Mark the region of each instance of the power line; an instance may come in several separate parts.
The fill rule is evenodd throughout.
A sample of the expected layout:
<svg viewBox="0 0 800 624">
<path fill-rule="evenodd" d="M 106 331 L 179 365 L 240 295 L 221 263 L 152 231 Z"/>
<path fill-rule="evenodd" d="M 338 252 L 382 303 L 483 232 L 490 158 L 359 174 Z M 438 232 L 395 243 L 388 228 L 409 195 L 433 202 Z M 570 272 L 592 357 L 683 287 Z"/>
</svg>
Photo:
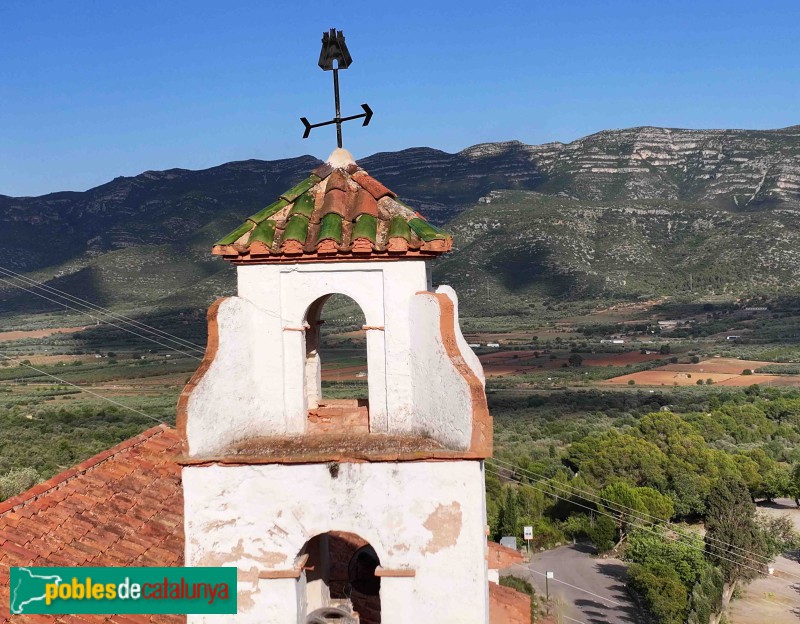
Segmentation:
<svg viewBox="0 0 800 624">
<path fill-rule="evenodd" d="M 161 424 L 170 425 L 164 421 L 139 410 L 87 389 L 77 384 L 68 381 L 39 369 L 31 365 L 19 361 L 15 359 L 0 353 L 0 357 L 31 369 L 56 380 L 62 383 L 76 388 L 80 390 L 121 407 L 137 413 Z"/>
<path fill-rule="evenodd" d="M 0 271 L 3 271 L 5 276 L 22 281 L 26 281 L 43 290 L 52 291 L 69 300 L 77 301 L 89 308 L 115 318 L 126 319 L 122 321 L 135 326 L 141 326 L 152 335 L 167 336 L 167 340 L 178 344 L 183 343 L 200 349 L 199 345 L 190 342 L 158 329 L 131 319 L 122 315 L 118 315 L 92 303 L 49 286 L 42 284 L 13 271 L 0 266 Z M 662 520 L 644 512 L 640 512 L 630 507 L 602 498 L 595 494 L 567 484 L 563 485 L 552 479 L 501 460 L 490 458 L 491 461 L 501 464 L 500 468 L 503 468 L 502 464 L 506 465 L 506 469 L 511 469 L 531 474 L 551 483 L 556 483 L 556 487 L 563 492 L 567 492 L 571 496 L 576 496 L 575 492 L 588 494 L 587 500 L 592 500 L 596 505 L 598 500 L 603 502 L 613 509 L 615 505 L 620 509 L 628 510 L 635 520 L 641 520 L 645 517 L 649 517 L 659 521 Z M 19 364 L 52 378 L 117 405 L 131 410 L 147 417 L 161 423 L 164 422 L 140 411 L 86 389 L 29 365 L 23 364 L 20 361 Z M 159 345 L 187 356 L 196 360 L 202 359 L 171 346 L 110 322 L 106 319 L 101 319 L 105 322 L 117 328 Z M 96 320 L 100 320 L 85 311 L 70 306 L 64 303 L 45 296 L 39 293 L 4 279 L 0 278 L 0 281 L 23 290 L 57 304 L 62 305 L 79 313 L 84 314 Z M 595 510 L 550 492 L 546 492 L 523 482 L 512 478 L 511 480 L 521 485 L 527 486 L 546 494 L 550 494 L 556 497 L 586 509 L 597 512 L 617 520 L 615 516 Z M 769 559 L 740 547 L 709 537 L 709 540 L 717 541 L 727 547 L 740 550 L 752 556 L 765 559 L 768 564 Z M 691 537 L 691 535 L 684 533 L 673 526 L 672 530 L 682 537 Z M 499 477 L 504 476 L 499 473 L 498 468 L 494 468 L 497 472 L 492 473 Z M 1 354 L 6 360 L 16 361 L 6 356 Z M 708 545 L 711 547 L 721 550 L 720 546 Z M 648 530 L 645 526 L 633 525 Z M 728 560 L 734 563 L 738 563 L 732 560 Z M 741 557 L 744 555 L 733 555 Z M 763 565 L 766 562 L 759 562 Z M 692 547 L 692 544 L 686 544 Z"/>
<path fill-rule="evenodd" d="M 610 598 L 608 598 L 562 580 L 555 578 L 548 579 L 590 595 L 594 597 L 617 606 L 626 606 L 622 603 Z M 512 565 L 512 567 L 520 567 L 528 571 L 535 573 L 546 578 L 546 573 L 544 573 L 529 567 L 522 564 L 517 563 Z"/>
<path fill-rule="evenodd" d="M 121 330 L 182 354 L 190 358 L 201 361 L 202 358 L 161 342 L 152 338 L 111 322 L 106 319 L 100 319 L 85 311 L 73 307 L 24 287 L 4 279 L 0 277 L 0 282 L 3 282 L 26 291 L 32 294 L 85 315 L 95 320 L 100 320 Z"/>
<path fill-rule="evenodd" d="M 587 510 L 591 512 L 606 516 L 616 521 L 620 518 L 609 513 L 583 505 L 573 500 L 571 500 L 554 492 L 535 487 L 533 484 L 523 482 L 503 475 L 498 472 L 492 472 L 498 470 L 493 468 L 488 471 L 500 478 L 505 478 L 524 487 L 530 488 L 541 493 L 555 497 Z M 746 560 L 756 565 L 763 566 L 760 562 L 756 562 L 746 558 L 742 555 L 731 553 L 727 553 L 740 559 L 739 561 L 725 557 L 718 552 L 713 555 L 718 558 L 751 570 L 759 574 L 763 574 L 763 568 L 753 567 L 745 564 L 742 560 Z M 652 529 L 647 526 L 634 523 L 632 525 L 639 529 L 647 531 L 654 535 L 664 537 L 661 533 Z M 704 553 L 706 552 L 705 548 L 701 548 L 690 542 L 684 540 L 683 544 L 688 547 Z M 720 551 L 723 547 L 710 544 L 705 544 L 710 548 Z M 785 574 L 799 578 L 800 576 L 782 569 Z M 729 547 L 734 545 L 727 544 Z M 491 468 L 487 465 L 487 469 Z"/>
<path fill-rule="evenodd" d="M 125 323 L 130 324 L 149 331 L 155 335 L 159 335 L 179 344 L 182 343 L 184 347 L 203 352 L 204 347 L 174 335 L 170 333 L 123 315 L 115 313 L 110 310 L 92 302 L 33 279 L 7 268 L 0 266 L 0 271 L 8 277 L 12 277 L 35 287 L 68 299 L 75 303 L 79 304 L 112 317 Z"/>
<path fill-rule="evenodd" d="M 532 484 L 517 480 L 503 475 L 493 468 L 494 472 L 489 472 L 500 478 L 505 478 L 513 482 L 565 501 L 594 513 L 606 516 L 616 521 L 620 518 L 609 513 L 583 505 L 573 500 L 571 500 L 554 492 L 537 488 Z M 748 566 L 739 561 L 725 557 L 718 552 L 714 555 L 721 559 L 757 572 L 763 575 L 763 569 L 759 569 Z M 649 532 L 654 535 L 663 536 L 662 534 L 644 525 L 634 523 L 633 521 L 632 526 Z M 722 546 L 705 543 L 710 548 L 718 551 L 723 550 L 723 546 L 734 547 L 734 545 L 720 540 L 716 540 L 721 542 Z M 763 566 L 768 564 L 750 560 L 742 554 L 736 553 L 727 553 L 734 557 L 747 560 L 754 564 Z M 690 542 L 686 541 L 682 541 L 683 544 L 698 551 L 705 553 L 705 548 L 701 548 Z M 787 575 L 800 579 L 800 575 L 796 574 L 784 569 L 775 569 Z M 686 536 L 678 535 L 678 538 L 685 537 L 691 537 L 691 534 Z"/>
<path fill-rule="evenodd" d="M 510 481 L 529 488 L 565 501 L 594 513 L 608 517 L 615 521 L 619 520 L 619 517 L 613 515 L 581 504 L 566 498 L 554 492 L 549 492 L 540 488 L 536 488 L 534 485 L 510 478 Z M 719 554 L 715 555 L 722 559 L 757 572 L 758 574 L 762 574 L 763 570 L 746 565 L 740 561 L 728 559 Z M 657 536 L 662 536 L 662 534 L 646 526 L 632 523 L 634 527 L 647 531 Z M 697 547 L 692 543 L 684 542 L 686 546 L 705 553 L 705 549 Z M 490 472 L 490 473 L 503 479 L 502 475 L 496 472 Z"/>
<path fill-rule="evenodd" d="M 506 465 L 499 468 L 510 469 L 538 477 L 542 480 L 547 481 L 548 485 L 555 484 L 554 486 L 574 496 L 577 491 L 580 497 L 595 503 L 599 501 L 610 508 L 617 507 L 634 516 L 638 519 L 645 518 L 650 518 L 649 523 L 666 522 L 674 532 L 689 537 L 695 537 L 694 533 L 680 529 L 670 522 L 651 514 L 639 511 L 633 508 L 602 497 L 593 492 L 567 484 L 562 484 L 553 479 L 535 472 L 495 458 L 489 458 L 489 461 Z M 770 558 L 726 542 L 717 538 L 707 537 L 710 540 L 740 551 L 744 554 L 757 558 L 763 559 L 762 563 L 766 565 L 772 562 Z"/>
</svg>

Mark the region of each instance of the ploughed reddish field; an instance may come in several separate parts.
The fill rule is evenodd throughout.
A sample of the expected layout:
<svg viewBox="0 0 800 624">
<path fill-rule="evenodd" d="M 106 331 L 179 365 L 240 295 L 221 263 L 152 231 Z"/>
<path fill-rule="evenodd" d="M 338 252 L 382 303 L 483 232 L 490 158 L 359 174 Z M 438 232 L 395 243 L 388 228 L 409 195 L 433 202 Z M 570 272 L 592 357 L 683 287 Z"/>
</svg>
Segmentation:
<svg viewBox="0 0 800 624">
<path fill-rule="evenodd" d="M 52 328 L 48 329 L 19 331 L 0 332 L 0 341 L 8 341 L 19 340 L 27 338 L 43 338 L 54 334 L 71 333 L 82 331 L 86 329 L 85 325 L 78 327 Z"/>
<path fill-rule="evenodd" d="M 732 374 L 740 375 L 746 369 L 753 371 L 769 364 L 771 362 L 761 361 L 742 360 L 733 358 L 710 358 L 712 359 L 704 360 L 697 364 L 669 364 L 663 367 L 666 370 L 686 372 L 690 373 L 701 372 Z"/>
<path fill-rule="evenodd" d="M 613 378 L 601 383 L 616 385 L 626 385 L 632 380 L 638 385 L 677 385 L 681 386 L 696 385 L 699 379 L 705 383 L 709 378 L 716 384 L 726 386 L 748 386 L 753 384 L 781 386 L 800 386 L 800 375 L 765 375 L 759 374 L 745 375 L 741 373 L 747 369 L 754 371 L 770 362 L 742 360 L 730 358 L 712 358 L 695 364 L 669 364 L 657 369 L 633 373 Z"/>
<path fill-rule="evenodd" d="M 367 381 L 366 375 L 359 375 L 367 372 L 367 363 L 353 366 L 345 366 L 337 367 L 334 362 L 328 367 L 323 360 L 321 379 L 324 381 L 351 381 L 356 380 Z"/>
</svg>

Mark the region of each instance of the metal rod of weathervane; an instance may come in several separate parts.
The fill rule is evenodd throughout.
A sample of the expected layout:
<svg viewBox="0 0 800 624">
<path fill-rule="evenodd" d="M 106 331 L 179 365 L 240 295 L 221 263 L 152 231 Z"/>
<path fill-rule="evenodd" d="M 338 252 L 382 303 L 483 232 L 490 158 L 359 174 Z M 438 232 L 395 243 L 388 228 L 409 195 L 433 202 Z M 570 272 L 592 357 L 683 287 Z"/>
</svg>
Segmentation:
<svg viewBox="0 0 800 624">
<path fill-rule="evenodd" d="M 339 70 L 347 69 L 353 61 L 347 48 L 343 33 L 331 28 L 329 32 L 323 33 L 322 48 L 318 64 L 325 71 L 333 71 L 335 107 L 335 117 L 328 121 L 312 124 L 304 117 L 300 117 L 305 129 L 303 139 L 308 138 L 312 129 L 319 127 L 335 124 L 337 129 L 337 146 L 341 149 L 343 145 L 342 134 L 342 122 L 363 118 L 362 126 L 367 126 L 372 118 L 373 112 L 367 104 L 362 104 L 363 113 L 346 117 L 341 116 L 339 81 Z"/>
</svg>

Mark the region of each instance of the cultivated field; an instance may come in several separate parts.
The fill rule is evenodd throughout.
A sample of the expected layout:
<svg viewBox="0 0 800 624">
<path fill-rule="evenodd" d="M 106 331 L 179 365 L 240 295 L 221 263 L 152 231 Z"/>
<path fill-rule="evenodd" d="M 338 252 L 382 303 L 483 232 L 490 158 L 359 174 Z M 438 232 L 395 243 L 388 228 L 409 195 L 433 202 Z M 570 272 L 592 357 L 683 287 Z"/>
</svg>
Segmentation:
<svg viewBox="0 0 800 624">
<path fill-rule="evenodd" d="M 569 355 L 562 352 L 552 359 L 550 354 L 532 350 L 530 351 L 501 351 L 479 355 L 486 377 L 495 377 L 516 374 L 524 374 L 543 369 L 549 370 L 564 368 L 569 365 Z M 579 354 L 582 359 L 581 366 L 596 367 L 633 365 L 651 361 L 664 359 L 666 357 L 657 353 L 643 354 L 638 351 L 619 353 L 593 353 Z M 536 358 L 535 353 L 540 354 Z"/>
<path fill-rule="evenodd" d="M 0 332 L 0 341 L 13 341 L 25 339 L 38 339 L 47 337 L 56 334 L 66 334 L 78 332 L 85 330 L 87 326 L 69 327 L 45 329 L 20 331 L 16 331 Z"/>
<path fill-rule="evenodd" d="M 784 375 L 742 374 L 746 370 L 752 371 L 769 364 L 769 362 L 728 358 L 713 358 L 694 364 L 669 364 L 653 370 L 641 371 L 620 376 L 601 382 L 610 385 L 629 385 L 632 380 L 636 385 L 657 386 L 671 385 L 676 386 L 698 385 L 699 380 L 707 385 L 709 379 L 714 384 L 726 386 L 749 386 L 755 384 L 770 386 L 793 387 L 800 387 L 800 375 Z"/>
</svg>

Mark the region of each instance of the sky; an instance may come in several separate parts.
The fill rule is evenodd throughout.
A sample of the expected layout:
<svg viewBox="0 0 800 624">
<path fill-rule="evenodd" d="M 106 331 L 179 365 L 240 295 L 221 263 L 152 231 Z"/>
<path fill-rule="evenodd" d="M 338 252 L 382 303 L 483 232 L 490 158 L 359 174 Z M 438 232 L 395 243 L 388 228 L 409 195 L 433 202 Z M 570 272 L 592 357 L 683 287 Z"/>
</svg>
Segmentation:
<svg viewBox="0 0 800 624">
<path fill-rule="evenodd" d="M 303 141 L 301 115 L 316 123 L 333 117 L 332 74 L 317 67 L 322 32 L 333 27 L 343 30 L 354 62 L 341 76 L 342 115 L 358 114 L 364 101 L 375 111 L 370 127 L 345 123 L 343 144 L 357 159 L 378 152 L 428 145 L 451 153 L 477 143 L 517 139 L 526 143 L 567 142 L 604 129 L 650 125 L 683 128 L 776 128 L 800 124 L 799 1 L 718 0 L 530 0 L 517 2 L 464 0 L 372 2 L 301 2 L 182 0 L 0 0 L 0 194 L 15 196 L 39 195 L 60 190 L 86 190 L 119 176 L 175 167 L 201 169 L 234 160 L 286 158 L 310 154 L 324 159 L 336 145 L 333 127 L 315 130 Z"/>
</svg>

